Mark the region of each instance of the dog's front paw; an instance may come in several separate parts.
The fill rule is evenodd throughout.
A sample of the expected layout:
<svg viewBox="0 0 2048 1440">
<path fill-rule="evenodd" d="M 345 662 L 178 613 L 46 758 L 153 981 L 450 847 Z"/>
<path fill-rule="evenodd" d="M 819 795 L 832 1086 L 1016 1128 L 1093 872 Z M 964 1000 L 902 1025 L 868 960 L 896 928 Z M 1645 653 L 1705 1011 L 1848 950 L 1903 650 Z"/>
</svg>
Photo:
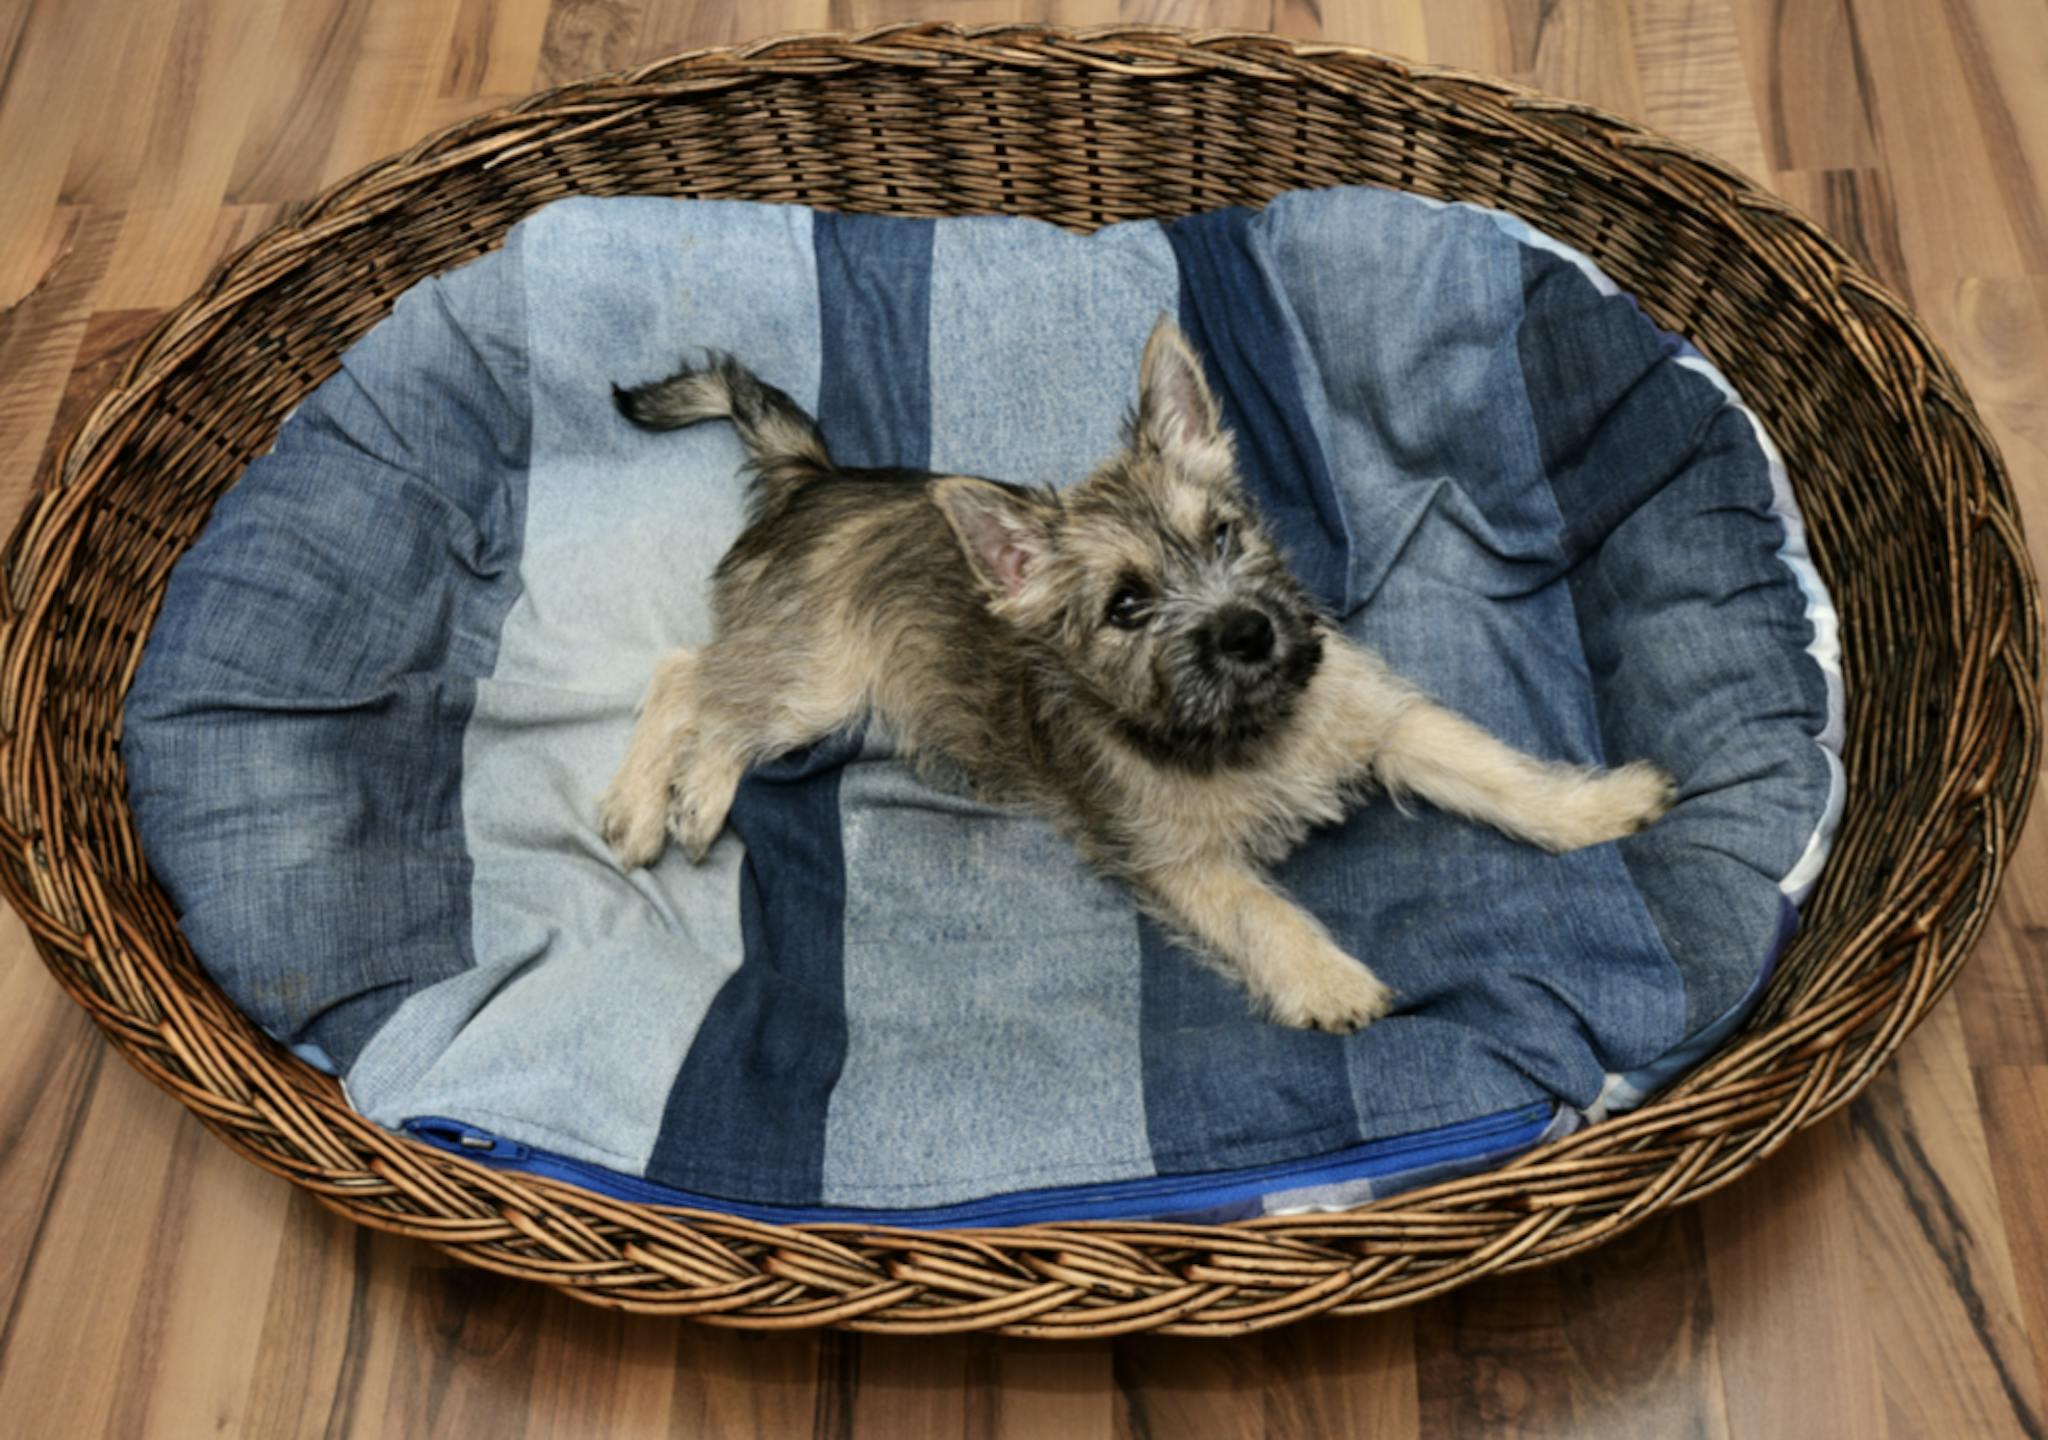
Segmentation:
<svg viewBox="0 0 2048 1440">
<path fill-rule="evenodd" d="M 1274 1018 L 1283 1025 L 1342 1034 L 1354 1033 L 1389 1013 L 1397 992 L 1378 979 L 1366 966 L 1334 946 L 1326 946 L 1307 962 L 1292 967 L 1267 998 Z"/>
<path fill-rule="evenodd" d="M 599 822 L 601 835 L 623 869 L 630 870 L 650 866 L 660 855 L 667 841 L 663 788 L 631 784 L 623 772 L 610 786 L 599 800 Z"/>
</svg>

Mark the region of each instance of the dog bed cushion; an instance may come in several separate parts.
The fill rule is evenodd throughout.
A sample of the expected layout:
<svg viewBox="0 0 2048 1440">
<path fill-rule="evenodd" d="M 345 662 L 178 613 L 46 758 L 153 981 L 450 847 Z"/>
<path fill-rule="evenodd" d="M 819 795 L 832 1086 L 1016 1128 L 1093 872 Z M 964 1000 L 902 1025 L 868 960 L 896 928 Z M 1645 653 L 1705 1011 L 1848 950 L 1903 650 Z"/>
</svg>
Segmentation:
<svg viewBox="0 0 2048 1440">
<path fill-rule="evenodd" d="M 129 696 L 123 750 L 140 839 L 200 961 L 258 1025 L 341 1079 L 362 1114 L 463 1153 L 625 1195 L 782 1219 L 984 1224 L 1115 1216 L 1218 1218 L 1347 1204 L 1485 1165 L 1632 1103 L 1681 1072 L 1739 1024 L 1793 930 L 1840 811 L 1842 702 L 1833 617 L 1776 452 L 1724 380 L 1577 255 L 1507 216 L 1371 189 L 1341 189 L 1084 237 L 1015 219 L 893 220 L 742 203 L 572 199 L 536 212 L 495 253 L 412 289 L 286 424 L 177 566 Z M 1209 367 L 1253 493 L 1307 585 L 1344 629 L 1440 699 L 1535 754 L 1590 763 L 1649 758 L 1677 776 L 1682 800 L 1662 823 L 1623 842 L 1553 857 L 1429 809 L 1373 804 L 1312 838 L 1277 877 L 1402 995 L 1397 1014 L 1350 1038 L 1264 1023 L 1225 976 L 1184 954 L 1041 822 L 917 782 L 875 734 L 842 735 L 750 773 L 711 857 L 622 874 L 595 831 L 595 799 L 623 753 L 638 695 L 662 650 L 708 639 L 707 577 L 742 524 L 742 450 L 728 425 L 648 435 L 615 414 L 609 392 L 723 347 L 816 413 L 837 459 L 1070 484 L 1117 444 L 1145 335 L 1160 312 L 1175 312 Z"/>
</svg>

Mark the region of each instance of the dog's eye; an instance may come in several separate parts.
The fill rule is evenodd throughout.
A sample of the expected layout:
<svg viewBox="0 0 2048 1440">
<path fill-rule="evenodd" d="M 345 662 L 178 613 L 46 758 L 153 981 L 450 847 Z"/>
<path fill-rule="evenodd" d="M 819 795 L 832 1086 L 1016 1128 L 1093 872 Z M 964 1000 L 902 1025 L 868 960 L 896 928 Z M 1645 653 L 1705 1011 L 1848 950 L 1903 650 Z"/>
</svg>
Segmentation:
<svg viewBox="0 0 2048 1440">
<path fill-rule="evenodd" d="M 1235 540 L 1235 527 L 1230 521 L 1221 521 L 1215 527 L 1212 538 L 1215 554 L 1219 557 L 1227 556 L 1232 550 Z"/>
<path fill-rule="evenodd" d="M 1150 612 L 1150 597 L 1141 587 L 1125 586 L 1116 591 L 1109 601 L 1105 617 L 1107 623 L 1122 629 L 1135 629 L 1145 624 Z"/>
</svg>

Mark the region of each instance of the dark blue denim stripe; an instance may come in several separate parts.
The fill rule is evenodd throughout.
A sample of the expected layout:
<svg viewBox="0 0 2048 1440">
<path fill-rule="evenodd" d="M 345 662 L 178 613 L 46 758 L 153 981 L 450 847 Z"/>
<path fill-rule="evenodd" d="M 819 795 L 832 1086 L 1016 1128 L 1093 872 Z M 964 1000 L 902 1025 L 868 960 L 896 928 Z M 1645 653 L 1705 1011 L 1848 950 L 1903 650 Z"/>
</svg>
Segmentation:
<svg viewBox="0 0 2048 1440">
<path fill-rule="evenodd" d="M 1671 361 L 1672 345 L 1628 296 L 1601 296 L 1575 267 L 1543 251 L 1522 249 L 1525 315 L 1517 348 L 1544 469 L 1566 523 L 1563 557 L 1597 705 L 1603 749 L 1611 761 L 1651 758 L 1684 777 L 1690 801 L 1656 826 L 1620 842 L 1619 851 L 1670 953 L 1686 962 L 1688 1030 L 1698 1030 L 1737 1004 L 1778 950 L 1784 901 L 1776 883 L 1796 862 L 1825 806 L 1831 778 L 1819 746 L 1797 744 L 1797 731 L 1818 735 L 1826 719 L 1826 682 L 1804 648 L 1812 635 L 1796 580 L 1776 555 L 1783 529 L 1772 512 L 1768 467 L 1747 423 L 1708 379 Z"/>
<path fill-rule="evenodd" d="M 1360 1140 L 1341 1041 L 1332 1036 L 1282 1028 L 1253 1016 L 1243 991 L 1175 946 L 1151 921 L 1141 920 L 1141 1028 L 1148 1135 L 1156 1167 L 1163 1174 L 1215 1168 L 1223 1156 L 1233 1165 L 1252 1165 L 1342 1147 Z M 1341 602 L 1347 563 L 1342 525 L 1322 455 L 1308 424 L 1279 305 L 1250 253 L 1249 212 L 1235 210 L 1191 217 L 1167 228 L 1181 272 L 1181 325 L 1203 359 L 1237 443 L 1243 480 L 1306 584 L 1328 606 Z"/>
<path fill-rule="evenodd" d="M 1187 217 L 1166 228 L 1181 274 L 1180 324 L 1204 361 L 1236 443 L 1243 480 L 1304 585 L 1332 614 L 1343 611 L 1349 563 L 1348 541 L 1338 497 L 1303 400 L 1283 308 L 1251 251 L 1251 211 L 1232 209 Z"/>
<path fill-rule="evenodd" d="M 835 460 L 843 465 L 927 468 L 931 449 L 930 304 L 934 227 L 933 221 L 820 212 L 813 228 L 819 287 L 822 361 L 818 417 Z"/>
<path fill-rule="evenodd" d="M 744 779 L 728 823 L 747 845 L 739 883 L 744 960 L 716 996 L 673 1083 L 646 1178 L 685 1189 L 802 1205 L 820 1201 L 825 1115 L 846 1051 L 842 964 L 845 881 L 838 798 L 841 768 L 859 743 L 850 737 L 835 738 L 756 768 Z"/>
<path fill-rule="evenodd" d="M 739 882 L 744 962 L 717 995 L 673 1084 L 646 1177 L 682 1189 L 792 1205 L 820 1203 L 827 1109 L 847 1052 L 844 976 L 845 863 L 839 793 L 842 769 L 860 747 L 855 737 L 837 737 L 749 772 L 728 822 L 748 847 Z M 835 458 L 842 464 L 923 466 L 930 451 L 928 369 L 932 223 L 819 213 L 814 221 L 822 350 L 817 418 Z"/>
<path fill-rule="evenodd" d="M 215 510 L 203 534 L 176 567 L 128 699 L 123 744 L 132 804 L 151 868 L 170 893 L 197 953 L 233 1000 L 273 1036 L 319 1047 L 341 1071 L 408 996 L 473 967 L 470 863 L 462 810 L 463 745 L 479 678 L 493 672 L 501 628 L 519 593 L 531 429 L 524 354 L 499 342 L 526 329 L 517 232 L 500 256 L 429 282 L 343 356 L 342 371 L 316 390 Z M 448 312 L 460 313 L 481 340 L 449 330 Z"/>
<path fill-rule="evenodd" d="M 1156 1169 L 1163 1175 L 1264 1164 L 1342 1148 L 1365 1138 L 1357 1123 L 1342 1039 L 1332 1035 L 1282 1027 L 1254 1015 L 1242 988 L 1174 945 L 1151 921 L 1141 919 L 1141 1032 L 1147 1135 Z"/>
</svg>

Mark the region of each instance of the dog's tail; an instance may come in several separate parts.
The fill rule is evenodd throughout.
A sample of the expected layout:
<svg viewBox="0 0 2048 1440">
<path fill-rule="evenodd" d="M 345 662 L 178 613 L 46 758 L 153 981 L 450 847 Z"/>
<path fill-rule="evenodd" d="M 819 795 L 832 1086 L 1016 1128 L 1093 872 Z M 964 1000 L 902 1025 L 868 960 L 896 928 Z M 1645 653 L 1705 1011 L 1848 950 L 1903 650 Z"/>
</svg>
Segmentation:
<svg viewBox="0 0 2048 1440">
<path fill-rule="evenodd" d="M 711 350 L 702 368 L 685 368 L 670 377 L 629 389 L 614 386 L 614 400 L 621 414 L 636 425 L 653 430 L 672 430 L 716 418 L 731 418 L 766 485 L 772 492 L 792 469 L 831 471 L 834 467 L 823 438 L 812 418 L 785 392 L 765 382 L 726 353 Z"/>
</svg>

